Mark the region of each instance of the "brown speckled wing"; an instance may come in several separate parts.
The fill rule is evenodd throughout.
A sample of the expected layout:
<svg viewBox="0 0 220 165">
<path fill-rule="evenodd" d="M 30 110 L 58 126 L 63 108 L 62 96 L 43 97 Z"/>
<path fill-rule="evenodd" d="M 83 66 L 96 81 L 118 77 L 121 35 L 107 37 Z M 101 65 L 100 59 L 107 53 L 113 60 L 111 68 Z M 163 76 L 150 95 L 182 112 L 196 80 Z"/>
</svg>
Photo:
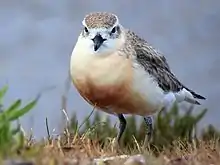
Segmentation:
<svg viewBox="0 0 220 165">
<path fill-rule="evenodd" d="M 182 84 L 171 71 L 165 57 L 158 51 L 157 51 L 151 46 L 143 39 L 138 36 L 133 32 L 128 30 L 127 35 L 128 39 L 132 42 L 130 44 L 132 45 L 135 50 L 137 62 L 144 67 L 144 68 L 148 73 L 154 77 L 160 87 L 166 92 L 172 91 L 173 92 L 177 92 L 184 88 L 190 92 L 196 98 L 200 99 L 204 99 L 206 98 L 196 93 Z"/>
<path fill-rule="evenodd" d="M 161 53 L 157 51 L 144 40 L 131 31 L 127 31 L 128 36 L 131 43 L 134 47 L 136 53 L 137 61 L 140 65 L 142 65 L 147 72 L 154 77 L 160 87 L 166 92 L 170 91 L 177 92 L 184 88 L 184 87 L 178 80 L 171 71 L 166 59 Z"/>
</svg>

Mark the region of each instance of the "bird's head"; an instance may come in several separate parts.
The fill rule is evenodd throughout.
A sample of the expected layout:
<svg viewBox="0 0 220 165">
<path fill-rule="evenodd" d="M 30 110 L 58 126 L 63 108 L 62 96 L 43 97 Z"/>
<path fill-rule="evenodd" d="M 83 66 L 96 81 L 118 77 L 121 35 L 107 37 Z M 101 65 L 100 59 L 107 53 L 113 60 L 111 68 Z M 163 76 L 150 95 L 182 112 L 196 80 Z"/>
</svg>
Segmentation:
<svg viewBox="0 0 220 165">
<path fill-rule="evenodd" d="M 82 42 L 84 49 L 88 49 L 89 50 L 91 54 L 100 55 L 109 54 L 119 49 L 124 42 L 124 39 L 123 28 L 119 23 L 118 17 L 114 14 L 105 12 L 96 12 L 86 15 L 82 22 L 83 26 L 83 29 L 78 39 L 78 42 Z"/>
</svg>

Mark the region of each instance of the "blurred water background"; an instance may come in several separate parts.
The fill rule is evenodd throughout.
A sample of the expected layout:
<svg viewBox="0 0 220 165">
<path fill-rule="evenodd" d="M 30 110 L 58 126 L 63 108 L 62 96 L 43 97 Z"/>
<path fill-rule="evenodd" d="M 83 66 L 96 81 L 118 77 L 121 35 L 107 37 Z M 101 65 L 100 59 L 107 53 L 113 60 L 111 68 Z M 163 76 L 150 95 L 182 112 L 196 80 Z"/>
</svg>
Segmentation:
<svg viewBox="0 0 220 165">
<path fill-rule="evenodd" d="M 45 118 L 48 117 L 50 129 L 55 128 L 59 131 L 61 115 L 61 95 L 64 93 L 65 83 L 68 73 L 69 61 L 72 49 L 74 45 L 82 27 L 81 22 L 85 14 L 94 11 L 108 11 L 116 13 L 119 17 L 121 23 L 146 39 L 155 47 L 164 53 L 173 71 L 182 82 L 190 88 L 203 95 L 208 98 L 198 109 L 198 110 L 206 106 L 209 110 L 205 118 L 201 123 L 201 127 L 211 123 L 219 127 L 220 125 L 220 107 L 219 109 L 220 82 L 220 1 L 214 0 L 204 0 L 196 1 L 186 0 L 182 1 L 170 0 L 150 0 L 146 1 L 142 0 L 136 1 L 129 0 L 123 1 L 107 1 L 95 0 L 91 1 L 81 0 L 10 0 L 0 0 L 0 85 L 9 84 L 9 91 L 5 99 L 6 105 L 17 98 L 21 98 L 26 102 L 32 100 L 43 88 L 56 87 L 43 94 L 37 106 L 21 120 L 26 131 L 33 127 L 34 134 L 38 138 L 46 135 L 45 122 Z M 75 111 L 80 121 L 93 109 L 79 96 L 74 87 L 71 87 L 68 96 L 68 112 L 70 115 Z M 115 116 L 111 118 L 115 121 Z"/>
</svg>

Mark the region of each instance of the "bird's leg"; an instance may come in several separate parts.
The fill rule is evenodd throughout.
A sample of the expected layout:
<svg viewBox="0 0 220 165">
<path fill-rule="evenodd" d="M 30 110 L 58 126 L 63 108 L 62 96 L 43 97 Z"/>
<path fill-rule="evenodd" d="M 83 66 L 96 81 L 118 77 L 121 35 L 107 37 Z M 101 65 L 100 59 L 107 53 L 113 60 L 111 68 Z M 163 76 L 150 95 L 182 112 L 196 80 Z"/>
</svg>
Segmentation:
<svg viewBox="0 0 220 165">
<path fill-rule="evenodd" d="M 153 117 L 151 116 L 148 116 L 144 117 L 144 120 L 147 126 L 147 134 L 146 134 L 144 143 L 149 142 L 152 136 L 153 132 Z"/>
<path fill-rule="evenodd" d="M 118 114 L 117 116 L 118 116 L 120 123 L 119 127 L 119 131 L 117 135 L 117 141 L 119 145 L 120 138 L 121 140 L 122 134 L 123 134 L 126 127 L 126 120 L 122 114 Z"/>
</svg>

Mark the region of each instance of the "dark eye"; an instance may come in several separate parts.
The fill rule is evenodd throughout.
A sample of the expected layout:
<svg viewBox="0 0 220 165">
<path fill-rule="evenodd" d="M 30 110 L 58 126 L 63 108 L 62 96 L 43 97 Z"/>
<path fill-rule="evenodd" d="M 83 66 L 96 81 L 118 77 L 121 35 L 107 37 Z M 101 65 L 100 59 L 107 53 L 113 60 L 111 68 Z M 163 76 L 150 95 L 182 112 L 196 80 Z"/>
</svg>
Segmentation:
<svg viewBox="0 0 220 165">
<path fill-rule="evenodd" d="M 87 27 L 85 27 L 84 30 L 87 34 L 89 32 Z"/>
<path fill-rule="evenodd" d="M 113 35 L 116 31 L 116 27 L 114 27 L 111 32 Z"/>
</svg>

